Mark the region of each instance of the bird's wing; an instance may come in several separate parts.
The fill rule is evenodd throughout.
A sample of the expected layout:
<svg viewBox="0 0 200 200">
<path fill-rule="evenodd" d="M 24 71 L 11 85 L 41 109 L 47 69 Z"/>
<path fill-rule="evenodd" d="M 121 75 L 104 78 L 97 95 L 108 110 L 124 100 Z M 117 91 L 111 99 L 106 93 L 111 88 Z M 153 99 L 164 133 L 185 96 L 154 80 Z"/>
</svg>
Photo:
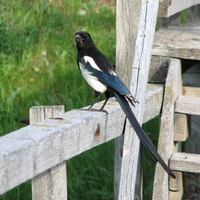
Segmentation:
<svg viewBox="0 0 200 200">
<path fill-rule="evenodd" d="M 97 77 L 100 82 L 106 85 L 110 88 L 118 92 L 119 94 L 124 95 L 129 95 L 130 93 L 130 92 L 124 83 L 117 74 L 114 70 L 108 74 L 109 73 L 104 73 L 104 72 L 93 67 L 91 65 L 88 61 L 86 64 L 85 62 L 85 67 L 93 76 Z"/>
</svg>

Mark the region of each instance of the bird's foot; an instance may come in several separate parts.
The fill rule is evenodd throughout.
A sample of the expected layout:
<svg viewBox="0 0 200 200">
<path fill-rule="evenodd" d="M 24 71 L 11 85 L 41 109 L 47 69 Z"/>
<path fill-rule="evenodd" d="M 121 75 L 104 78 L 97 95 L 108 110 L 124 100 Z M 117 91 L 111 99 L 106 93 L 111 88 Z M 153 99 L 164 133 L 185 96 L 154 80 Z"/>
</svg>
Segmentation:
<svg viewBox="0 0 200 200">
<path fill-rule="evenodd" d="M 109 113 L 107 111 L 103 109 L 98 109 L 100 110 L 97 109 L 98 112 L 103 112 L 107 114 Z"/>
</svg>

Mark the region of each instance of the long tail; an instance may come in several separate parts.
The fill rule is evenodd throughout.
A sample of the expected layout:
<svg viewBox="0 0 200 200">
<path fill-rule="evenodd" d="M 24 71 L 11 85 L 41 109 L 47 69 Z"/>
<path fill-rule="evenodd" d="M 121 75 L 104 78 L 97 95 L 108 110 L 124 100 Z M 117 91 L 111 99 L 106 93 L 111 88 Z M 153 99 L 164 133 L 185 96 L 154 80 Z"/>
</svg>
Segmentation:
<svg viewBox="0 0 200 200">
<path fill-rule="evenodd" d="M 158 153 L 155 147 L 147 135 L 143 130 L 141 126 L 137 120 L 128 103 L 125 97 L 116 92 L 114 92 L 115 96 L 119 103 L 122 109 L 126 115 L 134 129 L 144 147 L 147 151 L 154 162 L 159 162 L 164 169 L 171 177 L 176 178 L 175 176 L 169 168 L 165 163 L 161 157 Z"/>
</svg>

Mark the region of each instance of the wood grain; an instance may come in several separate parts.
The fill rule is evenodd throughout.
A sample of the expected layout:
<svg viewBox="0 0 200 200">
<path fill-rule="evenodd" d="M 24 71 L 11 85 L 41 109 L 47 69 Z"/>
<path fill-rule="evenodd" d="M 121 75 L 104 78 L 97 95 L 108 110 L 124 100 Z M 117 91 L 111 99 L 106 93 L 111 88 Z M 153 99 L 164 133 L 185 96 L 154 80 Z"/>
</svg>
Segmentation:
<svg viewBox="0 0 200 200">
<path fill-rule="evenodd" d="M 148 84 L 146 96 L 145 113 L 144 111 L 143 123 L 145 123 L 149 121 L 151 119 L 158 115 L 158 113 L 161 113 L 161 109 L 163 101 L 164 86 L 158 85 Z M 153 106 L 148 106 L 150 105 L 155 105 Z M 157 104 L 154 103 L 157 102 Z"/>
<path fill-rule="evenodd" d="M 174 141 L 186 141 L 186 140 L 188 137 L 188 133 L 189 129 L 188 127 L 187 116 L 185 114 L 181 114 L 175 113 L 174 118 Z"/>
<path fill-rule="evenodd" d="M 128 87 L 130 86 L 131 78 L 132 64 L 134 59 L 135 43 L 137 35 L 139 18 L 140 14 L 141 6 L 141 0 L 133 0 L 125 1 L 117 0 L 116 13 L 117 20 L 116 21 L 116 65 L 117 71 Z M 122 158 L 121 157 L 123 151 L 124 137 L 123 135 L 115 140 L 115 164 L 114 187 L 114 199 L 117 200 L 119 196 L 119 192 L 121 173 Z M 127 129 L 131 129 L 128 126 Z"/>
<path fill-rule="evenodd" d="M 189 96 L 200 97 L 200 87 L 183 87 L 183 95 L 185 96 Z"/>
<path fill-rule="evenodd" d="M 125 116 L 124 115 L 115 99 L 110 99 L 105 108 L 109 114 L 102 112 L 92 112 L 81 110 L 72 110 L 56 117 L 59 118 L 45 120 L 25 127 L 1 137 L 0 138 L 0 194 L 4 193 L 16 186 L 34 177 L 66 160 L 96 146 L 104 143 L 121 135 L 122 133 Z M 147 104 L 151 107 L 156 107 L 158 101 L 152 101 L 151 98 L 154 98 L 155 92 L 147 94 L 148 100 L 149 101 L 154 104 Z M 102 106 L 103 102 L 99 102 L 94 108 L 99 108 Z M 149 116 L 154 117 L 160 114 L 155 112 L 155 116 L 149 115 Z M 160 86 L 157 91 L 160 95 Z M 95 134 L 98 129 L 99 135 Z"/>
<path fill-rule="evenodd" d="M 134 57 L 135 47 L 135 43 L 137 35 L 141 5 L 141 0 L 131 0 L 125 1 L 117 0 L 116 13 L 117 20 L 116 21 L 116 68 L 118 73 L 128 87 L 130 86 L 131 78 L 131 74 Z"/>
<path fill-rule="evenodd" d="M 185 9 L 195 5 L 200 4 L 200 0 L 170 0 L 172 1 L 166 0 L 160 0 L 158 15 L 158 17 L 168 17 L 173 15 Z"/>
<path fill-rule="evenodd" d="M 181 68 L 181 64 L 180 60 L 176 59 L 171 59 L 171 63 L 170 64 L 166 81 L 164 97 L 161 120 L 160 128 L 160 132 L 158 144 L 158 151 L 165 162 L 168 163 L 169 159 L 171 156 L 173 152 L 174 146 L 173 140 L 174 136 L 174 102 L 177 98 L 182 92 L 182 85 Z M 161 199 L 164 200 L 168 200 L 169 196 L 167 195 L 169 194 L 168 175 L 163 169 L 160 165 L 158 162 L 156 165 L 156 169 L 154 179 L 153 200 Z"/>
<path fill-rule="evenodd" d="M 169 200 L 180 200 L 182 199 L 183 191 L 183 183 L 182 172 L 180 172 L 174 171 L 174 173 L 176 177 L 176 179 L 174 179 L 170 177 L 169 184 L 169 190 L 170 188 L 169 195 Z"/>
<path fill-rule="evenodd" d="M 179 113 L 191 114 L 196 115 L 200 115 L 200 97 L 187 96 L 181 95 L 183 96 L 178 96 L 180 97 L 176 100 L 175 105 L 175 111 Z"/>
<path fill-rule="evenodd" d="M 178 30 L 161 30 L 157 32 L 156 32 L 153 49 L 152 51 L 152 55 L 156 55 L 172 57 L 178 58 L 189 59 L 200 60 L 200 34 L 189 33 L 185 31 L 186 32 L 181 31 L 177 29 Z"/>
<path fill-rule="evenodd" d="M 145 100 L 145 94 L 147 85 L 149 69 L 150 66 L 151 52 L 154 36 L 157 14 L 159 0 L 141 0 L 141 9 L 141 11 L 139 7 L 133 7 L 132 5 L 128 5 L 127 1 L 121 1 L 122 7 L 127 7 L 128 12 L 134 12 L 139 9 L 140 15 L 139 25 L 137 30 L 137 38 L 135 42 L 135 48 L 134 59 L 132 67 L 132 76 L 130 86 L 131 92 L 136 98 L 140 103 L 136 105 L 134 112 L 136 116 L 141 124 L 143 120 Z M 132 126 L 127 121 L 126 131 L 124 135 L 123 142 L 123 147 L 121 152 L 117 152 L 122 156 L 118 164 L 121 164 L 121 168 L 118 168 L 119 172 L 114 173 L 119 175 L 115 180 L 119 180 L 119 184 L 115 190 L 118 191 L 117 198 L 115 194 L 115 198 L 120 200 L 124 199 L 131 200 L 135 198 L 140 198 L 139 196 L 140 190 L 135 196 L 135 187 L 138 175 L 140 174 L 137 169 L 138 165 L 139 149 L 139 139 L 130 127 Z M 122 46 L 118 47 L 117 52 L 122 50 L 125 57 L 130 51 L 132 54 L 132 48 L 129 49 L 121 47 L 125 44 L 121 43 Z M 128 35 L 131 40 L 135 37 L 131 34 L 132 30 L 130 25 L 127 29 L 123 29 L 123 25 L 120 27 L 122 32 L 128 31 Z M 122 15 L 121 19 L 117 18 L 117 22 L 119 19 L 121 24 L 126 23 L 135 19 L 130 19 L 126 22 Z M 122 53 L 117 54 L 117 56 L 121 56 L 117 59 L 121 58 Z M 122 66 L 126 65 L 122 62 Z"/>
<path fill-rule="evenodd" d="M 66 161 L 65 161 L 53 167 L 36 176 L 32 179 L 32 199 L 35 200 L 47 199 L 48 200 L 66 200 L 67 198 L 67 190 L 66 165 Z M 53 117 L 63 113 L 65 112 L 64 107 L 65 106 L 35 106 L 30 108 L 30 124 L 33 124 Z"/>
<path fill-rule="evenodd" d="M 189 172 L 200 173 L 200 156 L 199 154 L 183 153 L 174 153 L 170 160 L 170 165 L 171 169 L 178 171 L 187 172 Z"/>
</svg>

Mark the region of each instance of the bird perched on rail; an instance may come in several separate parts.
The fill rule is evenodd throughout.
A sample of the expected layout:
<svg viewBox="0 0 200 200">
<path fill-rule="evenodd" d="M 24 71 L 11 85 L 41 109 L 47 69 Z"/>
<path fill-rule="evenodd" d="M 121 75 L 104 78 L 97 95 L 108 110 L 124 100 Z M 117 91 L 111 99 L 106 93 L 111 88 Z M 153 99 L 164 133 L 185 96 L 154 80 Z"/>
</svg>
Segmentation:
<svg viewBox="0 0 200 200">
<path fill-rule="evenodd" d="M 99 51 L 93 42 L 91 37 L 89 33 L 82 31 L 75 33 L 76 46 L 78 53 L 77 58 L 77 62 L 80 70 L 83 76 L 89 85 L 94 89 L 95 93 L 95 100 L 88 109 L 91 109 L 93 105 L 97 102 L 101 94 L 104 93 L 106 94 L 106 98 L 105 102 L 100 110 L 104 110 L 103 109 L 110 96 L 114 95 L 119 103 L 126 116 L 129 120 L 136 133 L 144 147 L 147 151 L 154 162 L 159 162 L 164 169 L 171 177 L 175 178 L 175 176 L 166 164 L 158 153 L 155 147 L 151 141 L 138 122 L 128 103 L 129 101 L 133 105 L 138 102 L 132 95 L 124 83 L 115 71 L 113 67 L 106 57 Z"/>
</svg>

